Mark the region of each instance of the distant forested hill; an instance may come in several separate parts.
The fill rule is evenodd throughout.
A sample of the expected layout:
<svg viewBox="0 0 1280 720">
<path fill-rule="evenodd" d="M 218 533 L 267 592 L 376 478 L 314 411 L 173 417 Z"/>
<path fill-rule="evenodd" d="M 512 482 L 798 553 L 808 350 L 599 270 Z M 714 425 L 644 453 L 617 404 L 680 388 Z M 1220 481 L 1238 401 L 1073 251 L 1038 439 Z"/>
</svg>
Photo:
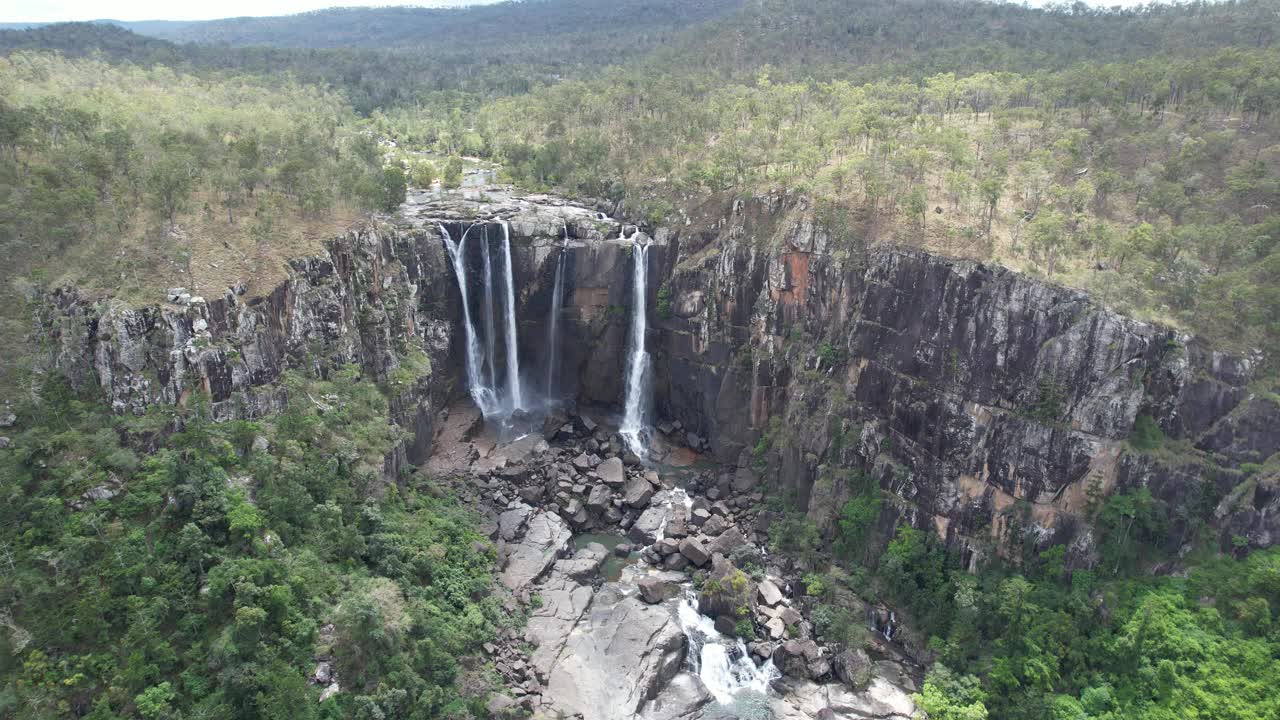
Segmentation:
<svg viewBox="0 0 1280 720">
<path fill-rule="evenodd" d="M 309 48 L 334 48 L 401 49 L 443 44 L 455 48 L 491 46 L 499 42 L 526 46 L 526 41 L 539 42 L 551 37 L 576 37 L 592 46 L 626 38 L 630 40 L 668 33 L 739 9 L 741 0 L 528 0 L 457 8 L 388 7 L 382 8 L 334 8 L 287 16 L 232 18 L 167 27 L 128 26 L 133 30 L 173 41 L 236 46 L 263 46 Z M 632 52 L 635 47 L 618 46 L 619 52 Z"/>
</svg>

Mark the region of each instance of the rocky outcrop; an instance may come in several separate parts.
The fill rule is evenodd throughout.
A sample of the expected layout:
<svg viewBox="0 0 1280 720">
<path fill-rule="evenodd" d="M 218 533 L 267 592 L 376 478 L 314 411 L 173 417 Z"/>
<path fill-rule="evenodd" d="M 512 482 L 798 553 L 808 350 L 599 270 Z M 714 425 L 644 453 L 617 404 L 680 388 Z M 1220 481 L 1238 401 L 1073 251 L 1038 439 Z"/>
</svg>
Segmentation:
<svg viewBox="0 0 1280 720">
<path fill-rule="evenodd" d="M 206 397 L 215 419 L 259 417 L 282 408 L 288 400 L 282 376 L 290 369 L 324 377 L 346 365 L 357 365 L 366 376 L 392 387 L 392 415 L 411 437 L 387 459 L 388 475 L 425 461 L 430 452 L 434 415 L 454 390 L 451 356 L 456 303 L 444 282 L 445 258 L 438 237 L 370 222 L 330 242 L 326 256 L 291 260 L 287 280 L 266 296 L 247 297 L 241 288 L 231 288 L 217 297 L 201 298 L 174 292 L 143 308 L 91 298 L 70 287 L 53 291 L 36 304 L 36 330 L 42 371 L 63 373 L 79 388 L 99 387 L 115 412 L 141 413 L 156 404 L 186 404 L 195 392 Z"/>
<path fill-rule="evenodd" d="M 669 312 L 658 319 L 658 406 L 660 413 L 706 439 L 719 460 L 745 468 L 744 485 L 758 478 L 790 491 L 826 533 L 834 532 L 834 516 L 865 473 L 895 500 L 885 504 L 880 526 L 887 532 L 900 520 L 935 533 L 973 562 L 984 547 L 1006 547 L 1029 539 L 1041 546 L 1069 544 L 1072 563 L 1088 564 L 1092 555 L 1084 509 L 1090 497 L 1144 486 L 1165 500 L 1174 526 L 1200 496 L 1182 490 L 1204 483 L 1219 500 L 1245 479 L 1241 463 L 1261 463 L 1280 447 L 1272 428 L 1280 421 L 1280 404 L 1249 392 L 1260 359 L 1216 352 L 1194 338 L 1110 312 L 1084 294 L 998 267 L 903 249 L 871 249 L 852 233 L 830 233 L 803 202 L 771 196 L 712 210 L 674 239 L 662 285 Z M 1260 511 L 1243 509 L 1215 520 L 1230 548 L 1229 525 L 1256 548 L 1270 544 L 1277 528 Z M 1147 453 L 1128 441 L 1137 424 L 1157 426 L 1175 452 Z"/>
</svg>

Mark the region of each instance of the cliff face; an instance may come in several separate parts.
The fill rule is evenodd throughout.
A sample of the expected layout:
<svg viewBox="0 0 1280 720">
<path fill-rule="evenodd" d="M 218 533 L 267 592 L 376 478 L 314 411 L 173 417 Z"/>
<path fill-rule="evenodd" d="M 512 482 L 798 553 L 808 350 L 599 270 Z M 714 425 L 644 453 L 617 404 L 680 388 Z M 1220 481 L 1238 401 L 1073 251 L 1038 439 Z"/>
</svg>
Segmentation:
<svg viewBox="0 0 1280 720">
<path fill-rule="evenodd" d="M 740 466 L 735 481 L 750 486 L 760 476 L 788 490 L 828 534 L 858 472 L 870 475 L 886 493 L 881 528 L 902 520 L 937 533 L 970 559 L 1024 542 L 1069 544 L 1077 564 L 1094 559 L 1086 512 L 1097 495 L 1146 486 L 1170 508 L 1170 551 L 1189 540 L 1189 521 L 1210 505 L 1225 548 L 1242 537 L 1255 548 L 1275 543 L 1280 502 L 1274 477 L 1255 467 L 1280 449 L 1280 407 L 1272 396 L 1250 390 L 1259 361 L 1214 351 L 1187 337 L 1101 309 L 1083 294 L 998 268 L 911 251 L 866 249 L 851 230 L 833 231 L 802 203 L 765 197 L 711 208 L 682 227 L 654 230 L 648 287 L 656 414 L 708 440 L 717 459 Z M 555 394 L 598 405 L 620 405 L 633 267 L 630 243 L 618 240 L 619 225 L 593 209 L 508 198 L 465 204 L 428 199 L 405 207 L 399 227 L 371 226 L 336 240 L 325 257 L 294 261 L 287 281 L 265 298 L 236 295 L 135 309 L 93 303 L 68 289 L 47 296 L 37 332 L 46 342 L 45 366 L 103 390 L 117 412 L 139 411 L 152 403 L 182 403 L 192 390 L 206 391 L 219 418 L 259 416 L 284 405 L 281 374 L 290 367 L 320 373 L 354 362 L 379 381 L 420 352 L 435 371 L 421 373 L 392 400 L 395 417 L 413 438 L 386 463 L 392 474 L 429 456 L 437 410 L 461 395 L 464 346 L 458 288 L 438 230 L 442 223 L 457 239 L 472 222 L 508 223 L 516 282 L 521 358 L 526 390 L 546 393 L 547 320 L 558 257 L 565 252 L 565 296 Z M 1157 425 L 1164 435 L 1157 447 L 1138 452 L 1128 440 L 1137 425 Z M 481 284 L 478 243 L 466 247 L 466 271 L 473 288 Z"/>
<path fill-rule="evenodd" d="M 266 297 L 247 298 L 230 289 L 221 298 L 192 298 L 175 288 L 165 303 L 136 309 L 87 299 L 71 288 L 51 292 L 37 314 L 36 337 L 43 342 L 43 367 L 63 373 L 80 387 L 99 386 L 115 412 L 143 412 L 149 405 L 185 403 L 192 392 L 205 392 L 217 419 L 257 417 L 283 408 L 287 398 L 281 380 L 286 369 L 310 370 L 323 375 L 342 365 L 357 363 L 367 376 L 383 381 L 409 357 L 422 353 L 429 363 L 418 363 L 415 379 L 392 397 L 392 415 L 413 437 L 386 461 L 389 475 L 426 460 L 430 452 L 433 416 L 452 390 L 451 357 L 456 301 L 444 279 L 445 256 L 438 236 L 370 224 L 331 242 L 326 256 L 298 259 L 290 263 L 287 280 Z M 427 366 L 446 369 L 438 373 L 421 370 Z"/>
<path fill-rule="evenodd" d="M 1068 542 L 1076 562 L 1089 563 L 1093 551 L 1084 515 L 1093 495 L 1147 487 L 1170 508 L 1170 551 L 1190 539 L 1185 518 L 1203 514 L 1203 503 L 1215 502 L 1224 548 L 1238 535 L 1254 546 L 1272 545 L 1277 530 L 1275 480 L 1246 476 L 1280 448 L 1280 408 L 1273 399 L 1249 391 L 1259 361 L 1216 352 L 1191 338 L 1109 312 L 1083 294 L 996 267 L 903 250 L 865 250 L 852 237 L 832 237 L 804 206 L 764 199 L 734 205 L 701 234 L 685 234 L 666 280 L 672 313 L 660 322 L 664 380 L 658 404 L 670 416 L 710 438 L 719 459 L 754 465 L 794 494 L 828 533 L 849 492 L 847 470 L 869 472 L 893 498 L 880 521 L 887 528 L 899 518 L 936 532 L 971 557 L 1029 540 L 1043 546 Z M 1151 422 L 1167 436 L 1150 452 L 1138 452 L 1128 440 L 1137 424 Z"/>
</svg>

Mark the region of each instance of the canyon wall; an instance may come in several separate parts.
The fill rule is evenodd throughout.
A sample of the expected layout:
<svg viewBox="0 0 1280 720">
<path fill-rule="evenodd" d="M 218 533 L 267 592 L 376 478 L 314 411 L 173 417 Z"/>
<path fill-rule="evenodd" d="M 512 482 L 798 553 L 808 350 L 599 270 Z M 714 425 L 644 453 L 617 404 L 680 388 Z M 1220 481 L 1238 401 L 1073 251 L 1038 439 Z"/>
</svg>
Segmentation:
<svg viewBox="0 0 1280 720">
<path fill-rule="evenodd" d="M 779 196 L 714 202 L 676 226 L 651 230 L 649 305 L 657 417 L 705 440 L 716 459 L 739 468 L 723 482 L 777 487 L 831 536 L 840 507 L 867 475 L 884 491 L 883 535 L 901 520 L 936 533 L 970 560 L 1024 543 L 1069 545 L 1073 563 L 1088 565 L 1095 557 L 1088 519 L 1100 496 L 1145 486 L 1168 507 L 1171 552 L 1189 542 L 1194 519 L 1210 514 L 1224 548 L 1274 544 L 1280 500 L 1273 465 L 1260 466 L 1280 448 L 1280 403 L 1253 387 L 1260 359 L 1218 352 L 1197 340 L 1102 309 L 1083 294 L 998 267 L 907 250 L 868 247 L 853 229 L 836 229 L 803 201 Z M 352 362 L 381 383 L 393 382 L 393 414 L 411 438 L 386 463 L 390 476 L 424 461 L 431 451 L 436 415 L 448 401 L 463 397 L 461 307 L 437 222 L 448 224 L 456 239 L 478 216 L 475 208 L 429 207 L 397 225 L 371 224 L 332 242 L 327 256 L 291 262 L 288 280 L 268 296 L 250 299 L 235 293 L 132 309 L 61 290 L 42 297 L 35 335 L 43 340 L 43 366 L 103 391 L 116 412 L 139 412 L 154 403 L 182 403 L 195 389 L 208 394 L 217 418 L 258 416 L 284 405 L 283 373 L 290 368 L 321 375 Z M 619 238 L 619 224 L 591 209 L 518 200 L 481 207 L 482 223 L 509 222 L 526 388 L 544 388 L 548 313 L 558 253 L 569 253 L 557 385 L 562 394 L 583 404 L 620 407 L 632 273 L 631 244 Z M 1139 450 L 1130 439 L 1136 426 L 1160 429 L 1157 446 Z M 475 244 L 467 250 L 467 276 L 479 273 Z"/>
<path fill-rule="evenodd" d="M 34 334 L 43 371 L 63 373 L 79 389 L 99 388 L 115 413 L 141 413 L 155 404 L 186 404 L 194 392 L 207 396 L 215 419 L 255 418 L 282 409 L 288 400 L 283 374 L 292 369 L 324 377 L 343 365 L 358 364 L 365 376 L 389 386 L 392 416 L 410 437 L 386 459 L 388 477 L 425 461 L 430 454 L 434 416 L 456 390 L 454 335 L 458 301 L 447 279 L 445 254 L 437 233 L 408 232 L 384 224 L 370 223 L 330 242 L 326 256 L 291 260 L 287 280 L 265 296 L 245 297 L 242 290 L 229 289 L 219 297 L 202 298 L 173 287 L 162 302 L 138 308 L 90 298 L 66 287 L 37 299 Z"/>
<path fill-rule="evenodd" d="M 788 490 L 828 536 L 860 473 L 870 474 L 889 497 L 880 521 L 886 531 L 901 520 L 935 532 L 970 560 L 1024 543 L 1069 545 L 1072 562 L 1087 566 L 1096 558 L 1087 520 L 1099 496 L 1144 486 L 1166 504 L 1170 526 L 1166 549 L 1176 551 L 1191 539 L 1193 519 L 1212 513 L 1223 546 L 1269 546 L 1278 538 L 1276 477 L 1258 466 L 1280 449 L 1280 408 L 1276 396 L 1250 389 L 1261 360 L 1216 351 L 1192 338 L 1107 311 L 1084 294 L 998 267 L 908 250 L 867 248 L 853 232 L 833 233 L 803 201 L 775 197 L 728 201 L 681 235 L 664 280 L 659 408 L 710 440 L 716 454 Z M 1158 426 L 1156 446 L 1140 452 L 1130 440 L 1136 426 Z"/>
</svg>

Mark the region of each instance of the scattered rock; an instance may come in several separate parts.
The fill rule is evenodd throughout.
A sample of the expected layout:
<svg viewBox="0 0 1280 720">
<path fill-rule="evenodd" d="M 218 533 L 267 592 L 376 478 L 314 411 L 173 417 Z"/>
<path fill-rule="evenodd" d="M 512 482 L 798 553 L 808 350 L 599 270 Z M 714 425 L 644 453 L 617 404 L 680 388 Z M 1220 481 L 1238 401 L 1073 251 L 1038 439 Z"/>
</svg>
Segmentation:
<svg viewBox="0 0 1280 720">
<path fill-rule="evenodd" d="M 663 602 L 679 594 L 679 585 L 659 576 L 646 576 L 637 582 L 642 599 L 649 604 L 655 604 Z"/>
<path fill-rule="evenodd" d="M 622 485 L 626 482 L 625 471 L 622 460 L 616 457 L 612 457 L 608 459 L 598 463 L 596 467 L 596 473 L 606 484 L 612 487 L 617 487 Z"/>
<path fill-rule="evenodd" d="M 642 545 L 649 545 L 655 542 L 659 528 L 661 528 L 667 514 L 667 508 L 653 506 L 645 510 L 628 530 L 628 537 L 632 542 Z"/>
<path fill-rule="evenodd" d="M 718 536 L 725 531 L 727 524 L 723 517 L 718 515 L 714 515 L 701 526 L 701 530 L 703 534 L 713 537 Z"/>
<path fill-rule="evenodd" d="M 650 502 L 654 493 L 652 486 L 647 481 L 640 477 L 634 476 L 626 480 L 626 486 L 624 494 L 624 502 L 629 506 L 633 508 L 642 508 L 647 506 Z"/>
<path fill-rule="evenodd" d="M 500 718 L 505 717 L 515 709 L 516 703 L 513 699 L 504 694 L 495 694 L 486 705 L 486 711 L 492 718 Z"/>
<path fill-rule="evenodd" d="M 857 690 L 864 689 L 870 683 L 872 676 L 872 663 L 866 652 L 860 648 L 855 649 L 846 649 L 832 657 L 831 664 L 835 675 L 852 689 Z"/>
<path fill-rule="evenodd" d="M 734 549 L 746 545 L 747 543 L 746 539 L 738 527 L 732 526 L 709 543 L 707 549 L 713 556 L 718 553 L 728 557 Z"/>
<path fill-rule="evenodd" d="M 711 560 L 711 556 L 706 549 L 700 540 L 693 538 L 686 538 L 681 543 L 679 547 L 679 551 L 681 555 L 689 560 L 693 564 L 699 567 L 706 565 Z"/>
<path fill-rule="evenodd" d="M 322 692 L 319 698 L 319 702 L 322 703 L 336 695 L 340 690 L 339 684 L 336 682 L 331 682 Z"/>
</svg>

